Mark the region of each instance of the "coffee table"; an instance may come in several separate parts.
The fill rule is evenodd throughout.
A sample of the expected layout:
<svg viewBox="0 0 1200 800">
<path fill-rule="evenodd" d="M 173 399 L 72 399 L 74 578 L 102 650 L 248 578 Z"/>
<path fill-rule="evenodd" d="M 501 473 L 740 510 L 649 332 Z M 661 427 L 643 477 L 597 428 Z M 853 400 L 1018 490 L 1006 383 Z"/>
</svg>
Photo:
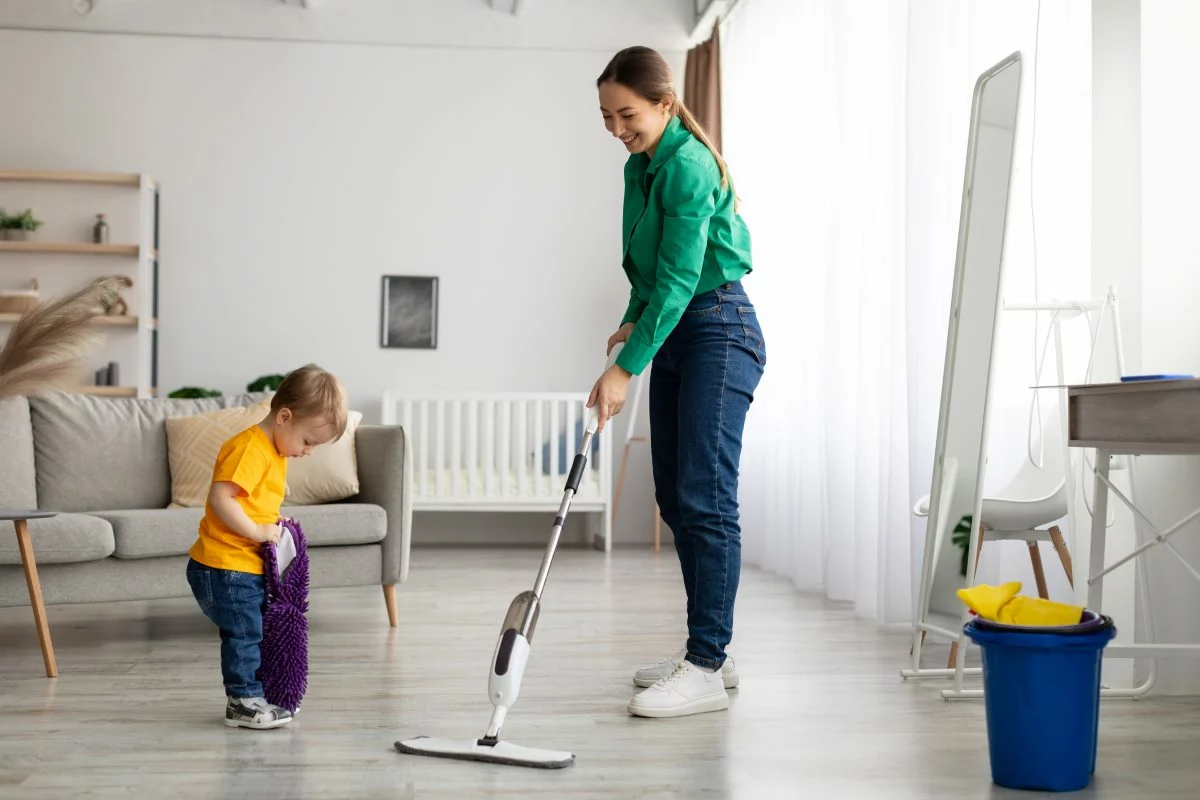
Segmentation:
<svg viewBox="0 0 1200 800">
<path fill-rule="evenodd" d="M 0 522 L 10 521 L 14 524 L 34 617 L 46 670 L 47 677 L 57 677 L 58 673 L 39 580 L 27 522 L 32 519 L 44 519 L 56 516 L 56 512 L 36 510 L 10 510 L 0 509 Z"/>
</svg>

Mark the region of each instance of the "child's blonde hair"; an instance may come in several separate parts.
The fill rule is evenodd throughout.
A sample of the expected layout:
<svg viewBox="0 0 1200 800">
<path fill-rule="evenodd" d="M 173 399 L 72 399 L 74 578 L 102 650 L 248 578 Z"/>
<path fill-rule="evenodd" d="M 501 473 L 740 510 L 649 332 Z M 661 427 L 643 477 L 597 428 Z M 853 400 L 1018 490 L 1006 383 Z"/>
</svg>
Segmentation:
<svg viewBox="0 0 1200 800">
<path fill-rule="evenodd" d="M 307 365 L 290 372 L 280 384 L 271 401 L 271 411 L 273 415 L 283 408 L 288 408 L 297 419 L 324 418 L 334 429 L 333 441 L 339 440 L 347 428 L 348 404 L 345 390 L 338 378 L 331 373 L 314 365 Z"/>
</svg>

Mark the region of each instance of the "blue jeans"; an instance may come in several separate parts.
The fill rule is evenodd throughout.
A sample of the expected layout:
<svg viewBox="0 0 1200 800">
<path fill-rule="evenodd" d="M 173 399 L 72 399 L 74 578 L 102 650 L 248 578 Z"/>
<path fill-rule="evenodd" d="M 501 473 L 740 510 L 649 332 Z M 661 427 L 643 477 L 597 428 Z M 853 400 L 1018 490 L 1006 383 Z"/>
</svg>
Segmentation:
<svg viewBox="0 0 1200 800">
<path fill-rule="evenodd" d="M 262 615 L 266 600 L 264 579 L 262 575 L 212 568 L 190 559 L 185 574 L 202 612 L 218 627 L 221 641 L 221 662 L 223 679 L 227 696 L 239 698 L 264 696 L 263 688 L 257 674 L 261 661 L 260 646 L 263 638 Z"/>
<path fill-rule="evenodd" d="M 765 341 L 755 311 L 740 282 L 732 282 L 694 298 L 652 362 L 649 393 L 652 461 L 656 498 L 662 518 L 673 532 L 687 599 L 688 642 L 686 658 L 694 664 L 715 669 L 723 664 L 732 633 L 734 604 L 740 578 L 741 554 L 738 488 L 744 421 L 766 365 Z"/>
</svg>

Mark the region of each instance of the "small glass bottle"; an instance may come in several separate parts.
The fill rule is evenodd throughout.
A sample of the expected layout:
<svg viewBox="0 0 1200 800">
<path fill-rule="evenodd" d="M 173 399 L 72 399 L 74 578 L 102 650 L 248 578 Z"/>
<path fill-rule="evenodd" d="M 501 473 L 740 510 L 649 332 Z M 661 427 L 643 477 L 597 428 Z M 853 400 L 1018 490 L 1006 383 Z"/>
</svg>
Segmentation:
<svg viewBox="0 0 1200 800">
<path fill-rule="evenodd" d="M 109 228 L 108 224 L 105 220 L 105 214 L 100 213 L 96 215 L 97 220 L 93 228 L 93 243 L 98 244 L 108 244 L 109 240 Z"/>
</svg>

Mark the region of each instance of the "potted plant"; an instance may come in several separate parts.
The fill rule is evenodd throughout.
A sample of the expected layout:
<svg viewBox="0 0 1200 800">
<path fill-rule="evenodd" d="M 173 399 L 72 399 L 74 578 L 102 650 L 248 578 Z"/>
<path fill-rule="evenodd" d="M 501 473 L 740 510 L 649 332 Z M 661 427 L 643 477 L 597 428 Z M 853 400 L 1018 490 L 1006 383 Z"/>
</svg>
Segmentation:
<svg viewBox="0 0 1200 800">
<path fill-rule="evenodd" d="M 15 216 L 5 215 L 0 223 L 5 230 L 5 239 L 13 241 L 20 241 L 32 238 L 32 234 L 44 223 L 35 217 L 29 208 L 20 214 Z"/>
</svg>

